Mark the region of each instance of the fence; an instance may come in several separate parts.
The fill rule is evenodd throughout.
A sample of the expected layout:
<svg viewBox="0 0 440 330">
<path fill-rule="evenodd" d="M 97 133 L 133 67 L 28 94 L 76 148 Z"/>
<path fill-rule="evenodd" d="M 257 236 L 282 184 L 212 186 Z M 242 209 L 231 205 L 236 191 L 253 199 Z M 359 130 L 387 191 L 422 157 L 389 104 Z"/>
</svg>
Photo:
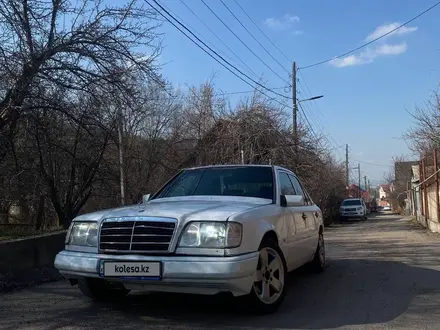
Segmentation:
<svg viewBox="0 0 440 330">
<path fill-rule="evenodd" d="M 434 232 L 440 232 L 440 212 L 439 201 L 440 197 L 439 180 L 439 160 L 438 151 L 436 149 L 431 153 L 427 154 L 420 159 L 418 174 L 413 171 L 412 186 L 408 197 L 410 201 L 411 209 L 411 214 L 415 215 L 420 223 Z"/>
</svg>

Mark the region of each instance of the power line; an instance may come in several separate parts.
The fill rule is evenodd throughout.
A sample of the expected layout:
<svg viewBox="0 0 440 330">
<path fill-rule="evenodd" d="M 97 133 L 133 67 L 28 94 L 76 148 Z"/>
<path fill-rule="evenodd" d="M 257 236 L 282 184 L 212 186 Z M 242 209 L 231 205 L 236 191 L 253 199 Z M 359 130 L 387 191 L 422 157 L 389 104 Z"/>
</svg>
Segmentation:
<svg viewBox="0 0 440 330">
<path fill-rule="evenodd" d="M 237 5 L 249 19 L 254 25 L 262 34 L 281 54 L 285 57 L 287 61 L 291 62 L 291 61 L 287 55 L 269 38 L 259 26 L 248 14 L 243 7 L 239 4 L 237 0 L 234 0 L 234 1 Z"/>
<path fill-rule="evenodd" d="M 260 60 L 260 62 L 264 65 L 273 73 L 277 76 L 283 81 L 289 84 L 285 79 L 275 71 L 251 49 L 234 31 L 216 14 L 214 10 L 212 10 L 210 6 L 203 0 L 200 1 L 208 8 L 208 9 L 225 27 L 243 44 L 256 58 Z"/>
<path fill-rule="evenodd" d="M 304 118 L 313 134 L 317 139 L 319 138 L 315 131 L 314 131 L 313 127 L 310 122 L 305 112 L 301 103 L 297 103 L 299 104 L 299 107 L 303 114 Z"/>
<path fill-rule="evenodd" d="M 247 28 L 241 21 L 232 11 L 225 3 L 223 0 L 220 0 L 223 5 L 229 12 L 239 23 L 248 33 L 260 46 L 279 66 L 289 74 L 291 73 L 273 56 L 259 41 Z"/>
<path fill-rule="evenodd" d="M 196 39 L 201 43 L 224 62 L 234 69 L 242 75 L 254 83 L 262 88 L 279 96 L 288 99 L 292 99 L 289 97 L 274 91 L 253 79 L 226 60 L 198 37 L 190 30 L 183 24 L 165 9 L 157 0 L 153 0 L 155 4 L 159 6 L 163 11 L 187 31 Z M 241 80 L 251 87 L 254 88 L 251 84 L 242 77 L 241 77 L 235 72 L 224 64 L 199 44 L 174 23 L 159 10 L 151 4 L 148 0 L 143 0 L 154 9 L 171 24 L 183 34 L 197 46 L 201 49 L 212 58 Z M 278 103 L 282 104 L 281 102 Z"/>
<path fill-rule="evenodd" d="M 179 0 L 207 29 L 224 45 L 240 62 L 252 73 L 257 77 L 259 76 L 246 64 L 246 62 L 241 59 L 225 42 L 209 27 L 209 25 L 204 22 L 190 7 L 186 4 L 184 0 Z"/>
<path fill-rule="evenodd" d="M 433 9 L 440 4 L 440 1 L 433 5 L 416 16 L 388 32 L 362 45 L 354 49 L 344 53 L 335 57 L 330 58 L 317 63 L 305 66 L 299 69 L 305 69 L 313 67 L 330 62 L 334 60 L 339 58 L 344 57 L 373 43 L 385 37 L 390 34 L 407 25 L 428 12 Z"/>
<path fill-rule="evenodd" d="M 393 165 L 389 165 L 379 164 L 363 161 L 358 160 L 354 159 L 353 160 L 357 162 L 371 165 L 375 166 L 384 167 L 388 167 L 392 168 L 394 167 Z"/>
<path fill-rule="evenodd" d="M 251 90 L 243 91 L 229 92 L 225 92 L 221 94 L 226 95 L 243 94 L 253 93 L 257 90 L 255 89 Z M 281 89 L 285 89 L 285 87 L 274 87 L 270 89 L 274 90 Z"/>
<path fill-rule="evenodd" d="M 326 131 L 325 126 L 323 122 L 319 117 L 321 117 L 325 122 L 325 119 L 316 100 L 311 100 L 313 101 L 311 103 L 315 106 L 317 115 L 316 119 L 319 125 L 317 126 L 321 126 L 323 131 Z M 299 70 L 299 75 L 300 75 L 302 79 L 297 82 L 303 82 L 309 94 L 309 97 L 312 97 L 313 95 L 307 83 L 303 74 Z M 328 132 L 327 131 L 328 138 L 333 142 L 327 141 L 331 144 L 334 143 L 337 145 L 341 145 L 341 143 L 337 140 Z M 310 106 L 312 108 L 313 108 L 311 104 Z"/>
</svg>

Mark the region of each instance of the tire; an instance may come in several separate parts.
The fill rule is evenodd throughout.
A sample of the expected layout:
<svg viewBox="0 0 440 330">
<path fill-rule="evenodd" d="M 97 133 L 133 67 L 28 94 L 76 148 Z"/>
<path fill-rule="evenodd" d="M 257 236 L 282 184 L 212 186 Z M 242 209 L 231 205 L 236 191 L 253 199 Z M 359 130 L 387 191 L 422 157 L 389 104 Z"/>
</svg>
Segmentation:
<svg viewBox="0 0 440 330">
<path fill-rule="evenodd" d="M 95 301 L 106 302 L 112 301 L 116 301 L 126 296 L 130 291 L 121 284 L 117 283 L 111 283 L 106 281 L 102 279 L 88 278 L 83 278 L 78 281 L 79 288 L 82 293 L 87 297 Z"/>
<path fill-rule="evenodd" d="M 323 233 L 320 233 L 319 236 L 318 242 L 315 254 L 313 259 L 309 265 L 312 272 L 317 273 L 322 273 L 325 269 L 326 264 L 325 249 L 325 243 Z"/>
<path fill-rule="evenodd" d="M 252 313 L 263 314 L 268 314 L 276 312 L 283 301 L 286 293 L 286 289 L 287 269 L 285 260 L 281 250 L 277 244 L 272 240 L 266 239 L 260 245 L 259 250 L 260 256 L 255 275 L 255 281 L 249 294 L 243 297 L 247 305 Z"/>
</svg>

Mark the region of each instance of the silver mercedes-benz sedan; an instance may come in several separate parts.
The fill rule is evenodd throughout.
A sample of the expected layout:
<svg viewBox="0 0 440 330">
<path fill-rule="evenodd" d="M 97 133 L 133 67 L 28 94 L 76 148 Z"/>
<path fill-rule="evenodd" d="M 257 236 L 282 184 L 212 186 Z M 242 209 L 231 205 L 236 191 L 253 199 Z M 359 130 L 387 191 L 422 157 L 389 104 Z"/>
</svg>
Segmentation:
<svg viewBox="0 0 440 330">
<path fill-rule="evenodd" d="M 264 165 L 223 165 L 183 169 L 154 194 L 144 196 L 143 202 L 137 205 L 80 215 L 74 219 L 67 233 L 65 249 L 56 256 L 55 267 L 74 285 L 78 284 L 81 291 L 87 296 L 97 300 L 117 299 L 128 294 L 130 290 L 141 290 L 212 295 L 222 292 L 229 292 L 251 304 L 254 310 L 264 313 L 275 311 L 283 300 L 286 290 L 287 273 L 306 264 L 314 271 L 321 272 L 325 266 L 324 228 L 321 210 L 316 206 L 297 176 L 286 168 Z"/>
</svg>

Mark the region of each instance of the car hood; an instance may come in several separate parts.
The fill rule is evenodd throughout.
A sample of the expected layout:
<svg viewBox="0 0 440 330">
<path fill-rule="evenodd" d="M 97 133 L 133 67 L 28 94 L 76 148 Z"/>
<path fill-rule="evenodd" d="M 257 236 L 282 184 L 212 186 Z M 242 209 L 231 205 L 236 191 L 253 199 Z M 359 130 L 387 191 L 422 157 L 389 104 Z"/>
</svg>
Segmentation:
<svg viewBox="0 0 440 330">
<path fill-rule="evenodd" d="M 152 200 L 147 203 L 118 208 L 104 210 L 81 215 L 75 218 L 75 220 L 90 220 L 99 222 L 107 218 L 122 217 L 143 217 L 143 216 L 176 218 L 181 221 L 194 221 L 201 220 L 224 221 L 234 214 L 261 206 L 271 204 L 271 200 L 265 199 L 246 197 L 214 196 L 192 196 L 188 197 L 182 197 L 164 198 Z"/>
</svg>

